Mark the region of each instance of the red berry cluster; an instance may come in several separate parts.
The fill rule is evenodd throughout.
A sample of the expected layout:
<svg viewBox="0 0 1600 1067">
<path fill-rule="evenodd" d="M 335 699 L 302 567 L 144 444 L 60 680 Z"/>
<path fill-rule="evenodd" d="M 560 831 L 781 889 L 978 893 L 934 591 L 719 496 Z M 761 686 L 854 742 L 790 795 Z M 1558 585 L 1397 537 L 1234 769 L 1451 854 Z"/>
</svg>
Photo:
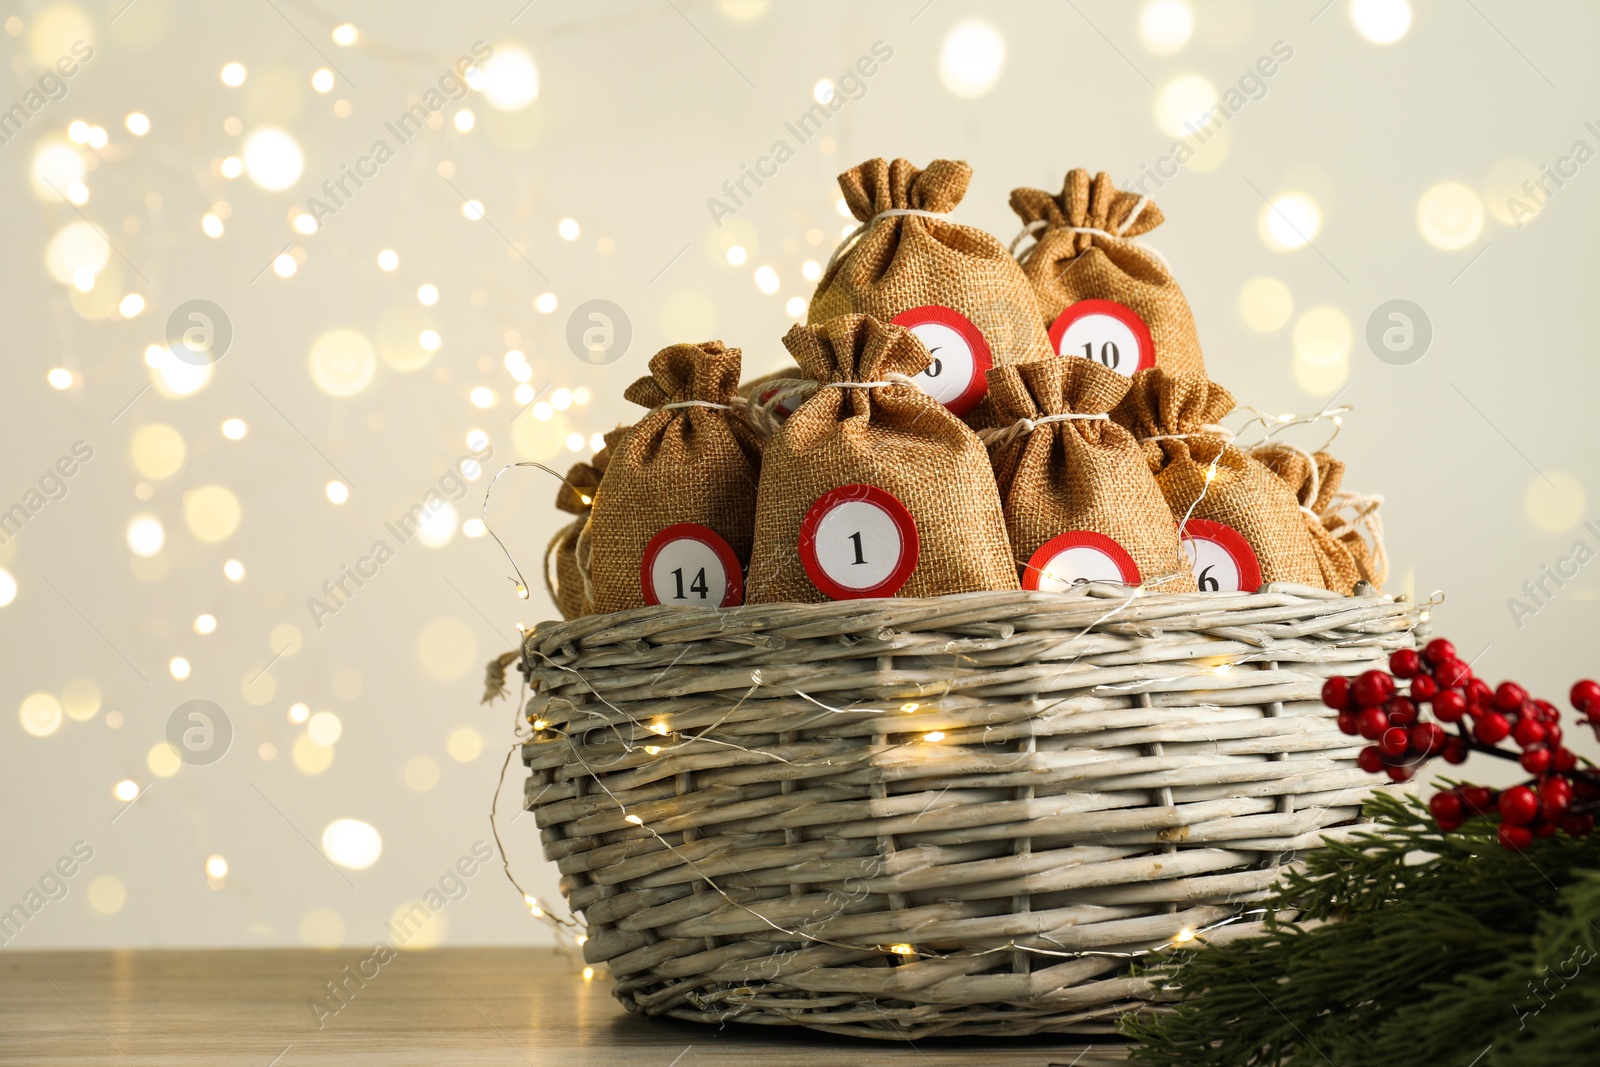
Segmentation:
<svg viewBox="0 0 1600 1067">
<path fill-rule="evenodd" d="M 1357 764 L 1370 773 L 1385 773 L 1396 782 L 1408 781 L 1425 761 L 1440 755 L 1449 763 L 1462 764 L 1472 751 L 1518 762 L 1532 779 L 1499 793 L 1482 786 L 1460 786 L 1433 796 L 1429 807 L 1441 831 L 1456 830 L 1472 815 L 1500 815 L 1499 841 L 1515 851 L 1560 829 L 1574 836 L 1591 833 L 1600 804 L 1600 773 L 1564 746 L 1559 710 L 1547 701 L 1532 698 L 1524 687 L 1510 680 L 1494 687 L 1474 676 L 1451 642 L 1442 638 L 1430 641 L 1420 652 L 1405 648 L 1390 655 L 1390 671 L 1370 670 L 1354 678 L 1332 677 L 1322 686 L 1322 702 L 1337 711 L 1337 724 L 1344 733 L 1374 742 L 1360 751 Z M 1572 687 L 1571 702 L 1600 736 L 1600 682 L 1585 679 Z M 1498 747 L 1509 738 L 1520 752 Z M 1426 707 L 1435 722 L 1422 717 Z"/>
</svg>

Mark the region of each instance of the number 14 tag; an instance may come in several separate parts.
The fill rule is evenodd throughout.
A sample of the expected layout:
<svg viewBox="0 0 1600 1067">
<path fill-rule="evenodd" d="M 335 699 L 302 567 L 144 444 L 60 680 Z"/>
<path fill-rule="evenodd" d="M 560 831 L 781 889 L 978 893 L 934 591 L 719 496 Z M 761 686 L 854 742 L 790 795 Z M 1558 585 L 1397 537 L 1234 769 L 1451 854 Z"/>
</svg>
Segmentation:
<svg viewBox="0 0 1600 1067">
<path fill-rule="evenodd" d="M 654 536 L 644 552 L 641 567 L 641 588 L 646 604 L 653 606 L 694 606 L 727 608 L 742 604 L 743 578 L 741 565 L 730 545 L 715 531 L 703 525 L 684 523 L 667 527 Z"/>
</svg>

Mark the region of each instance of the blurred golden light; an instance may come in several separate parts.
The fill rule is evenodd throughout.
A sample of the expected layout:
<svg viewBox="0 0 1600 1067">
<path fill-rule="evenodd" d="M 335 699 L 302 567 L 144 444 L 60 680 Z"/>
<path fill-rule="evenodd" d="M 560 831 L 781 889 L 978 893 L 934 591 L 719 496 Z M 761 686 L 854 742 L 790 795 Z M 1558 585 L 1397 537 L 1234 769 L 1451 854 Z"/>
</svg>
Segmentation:
<svg viewBox="0 0 1600 1067">
<path fill-rule="evenodd" d="M 242 152 L 244 169 L 252 181 L 267 191 L 281 191 L 292 187 L 301 177 L 304 167 L 304 155 L 295 139 L 285 131 L 271 126 L 255 130 L 245 140 Z"/>
<path fill-rule="evenodd" d="M 146 755 L 146 764 L 151 773 L 161 778 L 169 778 L 176 774 L 181 766 L 181 760 L 171 745 L 165 741 L 161 741 L 151 746 Z"/>
<path fill-rule="evenodd" d="M 325 492 L 328 500 L 335 505 L 343 505 L 349 498 L 349 487 L 340 480 L 330 480 L 325 487 Z"/>
<path fill-rule="evenodd" d="M 726 249 L 725 256 L 729 264 L 736 267 L 741 266 L 747 261 L 748 255 L 747 250 L 743 247 L 739 245 L 731 245 Z"/>
<path fill-rule="evenodd" d="M 71 387 L 73 380 L 72 372 L 64 368 L 57 367 L 50 370 L 47 374 L 47 383 L 57 390 L 65 390 Z"/>
<path fill-rule="evenodd" d="M 241 507 L 238 497 L 227 487 L 220 485 L 206 485 L 188 491 L 182 495 L 186 525 L 198 540 L 208 543 L 216 543 L 227 539 L 236 531 L 241 520 Z"/>
<path fill-rule="evenodd" d="M 169 672 L 174 679 L 180 681 L 187 680 L 193 671 L 188 660 L 182 657 L 173 657 L 169 662 Z"/>
<path fill-rule="evenodd" d="M 230 418 L 222 422 L 221 431 L 226 438 L 237 441 L 246 436 L 248 428 L 244 420 L 237 418 Z"/>
<path fill-rule="evenodd" d="M 430 622 L 420 631 L 415 646 L 417 663 L 427 675 L 440 680 L 451 680 L 465 676 L 477 666 L 478 647 L 474 631 L 466 623 L 451 617 L 443 617 Z"/>
<path fill-rule="evenodd" d="M 200 635 L 209 635 L 217 629 L 217 621 L 214 615 L 207 612 L 196 617 L 193 624 L 194 631 Z"/>
<path fill-rule="evenodd" d="M 357 43 L 360 36 L 359 32 L 355 26 L 349 23 L 344 23 L 335 27 L 332 31 L 331 36 L 334 43 L 342 47 L 350 47 Z"/>
<path fill-rule="evenodd" d="M 1275 198 L 1262 209 L 1259 220 L 1259 232 L 1266 244 L 1275 250 L 1286 251 L 1303 247 L 1315 239 L 1320 229 L 1321 213 L 1315 201 L 1305 194 L 1289 193 Z"/>
<path fill-rule="evenodd" d="M 439 763 L 427 756 L 416 756 L 406 762 L 402 775 L 408 787 L 419 792 L 429 791 L 436 786 L 440 778 Z"/>
<path fill-rule="evenodd" d="M 361 820 L 350 818 L 340 818 L 329 823 L 323 831 L 321 842 L 323 851 L 334 863 L 352 870 L 364 870 L 371 867 L 381 856 L 382 848 L 381 836 L 375 827 Z"/>
<path fill-rule="evenodd" d="M 1443 182 L 1430 187 L 1420 198 L 1417 209 L 1417 225 L 1424 238 L 1432 245 L 1443 250 L 1457 250 L 1472 244 L 1482 232 L 1485 214 L 1483 204 L 1475 190 L 1461 182 Z"/>
<path fill-rule="evenodd" d="M 993 25 L 980 19 L 968 19 L 955 25 L 945 36 L 941 49 L 939 69 L 941 82 L 948 91 L 960 98 L 975 98 L 987 94 L 998 81 L 1006 60 L 1006 45 L 1003 37 Z"/>
<path fill-rule="evenodd" d="M 370 384 L 375 374 L 377 358 L 371 342 L 359 331 L 349 328 L 337 328 L 320 334 L 313 343 L 309 357 L 310 375 L 319 389 L 331 396 L 347 397 L 358 394 Z"/>
<path fill-rule="evenodd" d="M 1246 325 L 1255 332 L 1264 333 L 1275 332 L 1287 323 L 1292 314 L 1294 303 L 1292 293 L 1285 283 L 1275 277 L 1263 276 L 1248 280 L 1240 290 L 1239 303 L 1240 314 Z"/>
<path fill-rule="evenodd" d="M 63 710 L 61 704 L 54 695 L 42 692 L 36 692 L 24 698 L 19 707 L 19 718 L 24 731 L 35 737 L 46 737 L 55 733 L 61 726 L 63 719 Z"/>
<path fill-rule="evenodd" d="M 125 779 L 116 783 L 113 790 L 114 797 L 121 802 L 128 803 L 134 800 L 141 793 L 137 783 L 129 779 Z"/>
<path fill-rule="evenodd" d="M 221 175 L 229 179 L 235 179 L 244 173 L 244 162 L 239 156 L 230 156 L 221 161 L 220 168 Z"/>
<path fill-rule="evenodd" d="M 292 254 L 285 252 L 275 257 L 272 263 L 273 272 L 279 277 L 287 279 L 295 274 L 298 268 L 298 264 Z"/>
<path fill-rule="evenodd" d="M 91 882 L 86 893 L 87 901 L 92 910 L 103 915 L 110 915 L 120 911 L 126 900 L 126 889 L 124 883 L 115 875 L 102 875 Z"/>
<path fill-rule="evenodd" d="M 475 124 L 475 115 L 469 108 L 462 108 L 456 112 L 453 118 L 453 122 L 456 129 L 461 132 L 468 132 L 472 130 Z"/>
<path fill-rule="evenodd" d="M 247 71 L 243 64 L 236 62 L 229 62 L 223 66 L 220 76 L 223 83 L 230 87 L 237 87 L 243 84 L 247 77 Z"/>
<path fill-rule="evenodd" d="M 51 138 L 41 142 L 34 152 L 30 174 L 33 191 L 42 201 L 59 202 L 70 185 L 84 181 L 87 166 L 81 152 L 70 144 Z"/>
<path fill-rule="evenodd" d="M 481 66 L 481 89 L 488 103 L 497 110 L 511 112 L 522 110 L 538 98 L 539 84 L 537 67 L 531 55 L 514 42 L 495 42 L 493 54 Z"/>
<path fill-rule="evenodd" d="M 212 854 L 205 862 L 205 871 L 208 878 L 220 880 L 226 877 L 229 869 L 225 858 L 220 855 Z"/>
<path fill-rule="evenodd" d="M 437 287 L 430 283 L 423 283 L 417 290 L 416 295 L 418 302 L 425 306 L 432 306 L 438 303 L 439 291 Z"/>
<path fill-rule="evenodd" d="M 399 258 L 397 253 L 391 249 L 383 249 L 378 253 L 377 262 L 380 268 L 386 272 L 392 272 L 399 266 Z"/>
<path fill-rule="evenodd" d="M 332 89 L 335 83 L 334 73 L 329 68 L 323 67 L 314 72 L 311 79 L 311 83 L 314 90 L 319 93 L 327 93 Z"/>
<path fill-rule="evenodd" d="M 1219 100 L 1216 89 L 1209 80 L 1199 75 L 1182 75 L 1170 82 L 1159 91 L 1154 106 L 1154 117 L 1160 130 L 1175 139 L 1208 128 L 1214 121 L 1213 109 Z"/>
<path fill-rule="evenodd" d="M 1351 20 L 1360 35 L 1371 43 L 1382 45 L 1395 43 L 1405 36 L 1412 22 L 1412 10 L 1408 0 L 1352 0 L 1350 7 Z"/>
<path fill-rule="evenodd" d="M 245 569 L 242 563 L 234 558 L 226 561 L 223 568 L 225 576 L 230 580 L 236 582 L 242 580 L 245 574 Z"/>
<path fill-rule="evenodd" d="M 135 293 L 129 293 L 120 301 L 118 309 L 123 318 L 133 318 L 145 311 L 146 303 L 142 295 Z"/>
<path fill-rule="evenodd" d="M 565 240 L 570 241 L 575 240 L 580 234 L 580 227 L 576 220 L 569 218 L 562 218 L 558 224 L 558 235 Z"/>
<path fill-rule="evenodd" d="M 1138 29 L 1141 42 L 1148 51 L 1155 55 L 1164 56 L 1175 54 L 1187 44 L 1194 30 L 1195 18 L 1193 10 L 1185 0 L 1150 0 L 1142 6 L 1139 16 Z"/>
<path fill-rule="evenodd" d="M 295 740 L 291 750 L 291 758 L 297 770 L 308 777 L 318 775 L 326 771 L 332 764 L 336 751 L 335 747 L 318 745 L 308 736 L 303 734 Z"/>
<path fill-rule="evenodd" d="M 144 514 L 135 517 L 128 526 L 126 537 L 129 547 L 135 555 L 147 558 L 153 556 L 160 551 L 164 543 L 164 530 L 159 520 L 154 515 Z"/>
<path fill-rule="evenodd" d="M 308 705 L 302 702 L 298 702 L 290 706 L 287 714 L 289 721 L 295 724 L 301 724 L 306 722 L 310 715 L 310 710 Z"/>
<path fill-rule="evenodd" d="M 306 725 L 306 735 L 315 744 L 325 747 L 335 744 L 342 734 L 342 722 L 334 712 L 321 711 L 312 715 Z"/>
<path fill-rule="evenodd" d="M 535 307 L 539 312 L 547 314 L 553 312 L 557 306 L 557 299 L 554 293 L 546 292 L 539 295 L 535 301 Z"/>
<path fill-rule="evenodd" d="M 92 288 L 92 278 L 105 269 L 110 257 L 110 245 L 93 225 L 86 221 L 73 221 L 61 228 L 50 240 L 45 253 L 46 265 L 51 277 L 62 284 L 80 284 L 80 275 L 87 274 L 91 282 L 90 286 L 81 288 Z"/>
<path fill-rule="evenodd" d="M 186 446 L 182 435 L 171 426 L 159 423 L 142 425 L 133 433 L 130 445 L 130 457 L 135 468 L 144 477 L 157 481 L 173 476 L 183 465 L 186 458 Z"/>
<path fill-rule="evenodd" d="M 75 721 L 86 721 L 94 717 L 101 707 L 102 696 L 98 686 L 91 679 L 79 678 L 71 681 L 64 687 L 61 700 L 66 715 Z"/>
</svg>

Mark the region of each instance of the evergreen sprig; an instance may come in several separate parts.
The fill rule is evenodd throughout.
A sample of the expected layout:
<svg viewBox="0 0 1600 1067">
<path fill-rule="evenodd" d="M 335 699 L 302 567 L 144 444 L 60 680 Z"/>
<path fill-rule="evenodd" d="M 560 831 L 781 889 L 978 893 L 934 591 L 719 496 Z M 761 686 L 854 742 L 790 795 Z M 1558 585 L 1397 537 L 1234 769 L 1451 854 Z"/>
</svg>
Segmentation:
<svg viewBox="0 0 1600 1067">
<path fill-rule="evenodd" d="M 1122 1031 L 1142 1043 L 1134 1058 L 1152 1067 L 1411 1067 L 1436 1064 L 1484 1067 L 1563 1067 L 1592 1060 L 1600 1046 L 1600 835 L 1546 837 L 1517 853 L 1497 844 L 1495 820 L 1480 817 L 1447 834 L 1439 830 L 1420 801 L 1377 795 L 1368 805 L 1381 830 L 1318 850 L 1284 880 L 1271 906 L 1300 912 L 1297 922 L 1269 920 L 1262 936 L 1182 951 L 1154 971 L 1182 997 L 1170 1014 L 1127 1017 Z"/>
</svg>

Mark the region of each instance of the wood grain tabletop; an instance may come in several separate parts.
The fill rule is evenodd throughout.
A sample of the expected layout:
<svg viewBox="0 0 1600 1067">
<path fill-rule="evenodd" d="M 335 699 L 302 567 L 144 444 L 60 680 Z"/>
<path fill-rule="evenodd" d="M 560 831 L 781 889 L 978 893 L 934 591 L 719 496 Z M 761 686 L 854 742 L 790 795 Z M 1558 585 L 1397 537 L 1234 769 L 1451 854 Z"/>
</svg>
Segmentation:
<svg viewBox="0 0 1600 1067">
<path fill-rule="evenodd" d="M 980 1064 L 1089 1067 L 1126 1062 L 1119 1048 L 1059 1038 L 925 1040 L 909 1046 L 831 1036 L 802 1030 L 730 1024 L 718 1027 L 630 1015 L 613 999 L 603 975 L 584 982 L 571 959 L 552 950 L 524 948 L 463 948 L 399 953 L 381 965 L 359 948 L 333 950 L 138 950 L 0 953 L 0 1064 L 194 1067 L 301 1067 L 319 1064 L 402 1064 L 674 1067 L 759 1063 L 766 1067 L 903 1064 L 919 1067 Z M 340 986 L 338 1000 L 329 995 L 328 982 Z"/>
</svg>

